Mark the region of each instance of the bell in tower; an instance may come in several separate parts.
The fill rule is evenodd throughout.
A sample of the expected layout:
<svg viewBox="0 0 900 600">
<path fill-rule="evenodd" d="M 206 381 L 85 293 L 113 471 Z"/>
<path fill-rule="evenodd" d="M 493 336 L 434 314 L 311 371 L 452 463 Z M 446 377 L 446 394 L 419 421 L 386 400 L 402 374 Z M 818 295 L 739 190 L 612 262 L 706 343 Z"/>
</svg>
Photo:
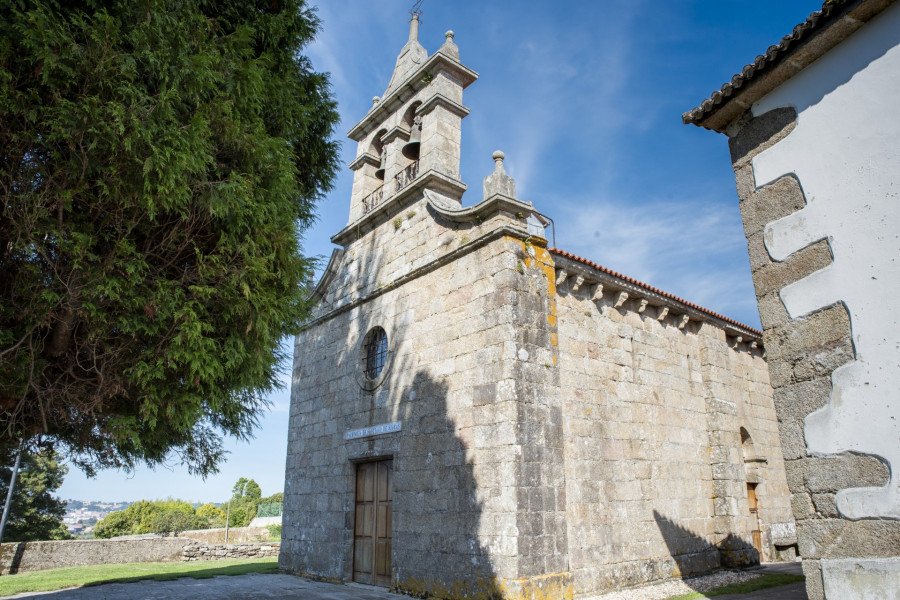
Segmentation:
<svg viewBox="0 0 900 600">
<path fill-rule="evenodd" d="M 409 141 L 402 147 L 401 151 L 404 157 L 413 160 L 418 160 L 420 152 L 420 148 L 422 127 L 422 120 L 420 116 L 415 116 L 412 125 L 410 133 Z"/>
<path fill-rule="evenodd" d="M 387 154 L 385 149 L 381 149 L 380 164 L 379 168 L 375 172 L 375 177 L 383 181 L 385 177 L 385 173 L 386 157 Z M 418 146 L 416 149 L 418 155 Z"/>
</svg>

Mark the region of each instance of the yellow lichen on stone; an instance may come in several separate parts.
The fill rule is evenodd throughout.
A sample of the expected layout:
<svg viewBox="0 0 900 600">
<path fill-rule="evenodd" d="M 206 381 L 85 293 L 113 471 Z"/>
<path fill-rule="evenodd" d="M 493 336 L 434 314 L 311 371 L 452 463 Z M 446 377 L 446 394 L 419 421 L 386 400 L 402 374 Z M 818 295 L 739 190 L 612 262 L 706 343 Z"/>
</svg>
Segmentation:
<svg viewBox="0 0 900 600">
<path fill-rule="evenodd" d="M 433 600 L 571 600 L 575 597 L 570 572 L 516 579 L 478 578 L 474 584 L 460 581 L 455 582 L 449 586 L 438 580 L 428 581 L 411 577 L 396 584 L 391 591 L 400 592 L 418 598 L 425 598 Z"/>
<path fill-rule="evenodd" d="M 570 573 L 564 572 L 519 579 L 501 581 L 500 587 L 503 600 L 571 600 L 575 597 Z"/>
<path fill-rule="evenodd" d="M 517 242 L 521 247 L 525 258 L 519 262 L 524 264 L 526 269 L 536 267 L 542 271 L 546 280 L 549 302 L 547 321 L 552 328 L 557 328 L 556 282 L 555 264 L 550 253 L 546 248 L 515 238 L 506 238 L 510 241 Z M 557 333 L 550 333 L 550 341 L 552 346 L 558 349 L 558 337 Z M 553 361 L 554 366 L 557 360 L 555 355 Z"/>
<path fill-rule="evenodd" d="M 478 578 L 474 584 L 461 581 L 457 581 L 448 586 L 439 580 L 425 580 L 414 578 L 409 578 L 393 586 L 392 591 L 403 593 L 416 598 L 425 598 L 435 600 L 507 600 L 500 591 L 500 586 L 494 578 Z"/>
</svg>

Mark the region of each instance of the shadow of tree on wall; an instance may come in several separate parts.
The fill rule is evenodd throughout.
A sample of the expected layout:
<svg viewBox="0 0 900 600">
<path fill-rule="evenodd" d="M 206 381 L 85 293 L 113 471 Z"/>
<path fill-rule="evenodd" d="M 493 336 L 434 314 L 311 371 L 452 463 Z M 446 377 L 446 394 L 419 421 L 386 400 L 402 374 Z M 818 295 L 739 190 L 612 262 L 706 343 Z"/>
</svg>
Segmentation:
<svg viewBox="0 0 900 600">
<path fill-rule="evenodd" d="M 717 544 L 712 544 L 702 537 L 653 510 L 654 518 L 671 555 L 679 569 L 681 577 L 687 585 L 691 585 L 690 577 L 697 577 L 719 568 L 731 568 L 759 566 L 759 555 L 752 543 L 731 533 Z"/>
<path fill-rule="evenodd" d="M 409 385 L 404 387 L 399 410 L 405 433 L 400 442 L 400 451 L 394 458 L 394 537 L 393 558 L 396 569 L 395 586 L 397 590 L 418 597 L 451 598 L 470 598 L 486 600 L 503 599 L 489 551 L 480 541 L 483 506 L 478 497 L 473 462 L 467 455 L 473 441 L 469 435 L 460 431 L 448 408 L 451 399 L 448 383 L 419 370 Z"/>
</svg>

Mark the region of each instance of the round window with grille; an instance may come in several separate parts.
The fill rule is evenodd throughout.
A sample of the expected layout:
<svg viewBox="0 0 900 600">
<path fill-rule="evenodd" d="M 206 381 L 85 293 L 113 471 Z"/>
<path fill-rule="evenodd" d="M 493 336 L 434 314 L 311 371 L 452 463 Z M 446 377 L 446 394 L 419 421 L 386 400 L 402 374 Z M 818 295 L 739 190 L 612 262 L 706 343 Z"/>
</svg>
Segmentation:
<svg viewBox="0 0 900 600">
<path fill-rule="evenodd" d="M 380 327 L 374 327 L 367 334 L 364 340 L 362 351 L 363 370 L 365 378 L 370 381 L 374 381 L 378 379 L 384 370 L 388 355 L 388 342 L 387 335 L 384 329 Z"/>
</svg>

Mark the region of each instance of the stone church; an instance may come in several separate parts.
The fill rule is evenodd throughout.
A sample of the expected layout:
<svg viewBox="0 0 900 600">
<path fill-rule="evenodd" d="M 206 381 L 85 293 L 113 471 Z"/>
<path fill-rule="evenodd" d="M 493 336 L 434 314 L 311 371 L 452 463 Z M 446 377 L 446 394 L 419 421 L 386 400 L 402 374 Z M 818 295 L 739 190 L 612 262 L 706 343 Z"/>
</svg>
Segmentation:
<svg viewBox="0 0 900 600">
<path fill-rule="evenodd" d="M 387 90 L 348 134 L 358 144 L 348 225 L 331 239 L 338 246 L 313 293 L 317 304 L 310 322 L 296 339 L 280 568 L 314 578 L 366 583 L 439 598 L 572 598 L 652 581 L 794 556 L 796 539 L 761 332 L 548 244 L 550 220 L 518 197 L 498 151 L 493 172 L 483 180 L 483 200 L 465 207 L 459 172 L 463 91 L 478 75 L 462 64 L 452 31 L 431 56 L 419 42 L 416 15 Z"/>
</svg>

